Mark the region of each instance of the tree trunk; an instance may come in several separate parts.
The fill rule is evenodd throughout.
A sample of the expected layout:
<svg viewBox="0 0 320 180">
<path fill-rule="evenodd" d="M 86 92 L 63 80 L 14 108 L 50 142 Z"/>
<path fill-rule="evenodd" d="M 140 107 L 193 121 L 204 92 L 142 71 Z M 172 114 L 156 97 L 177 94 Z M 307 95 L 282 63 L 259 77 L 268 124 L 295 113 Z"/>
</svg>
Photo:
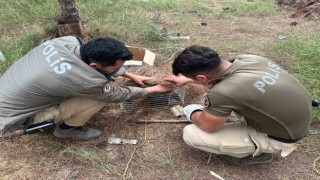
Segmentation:
<svg viewBox="0 0 320 180">
<path fill-rule="evenodd" d="M 77 7 L 76 0 L 59 0 L 60 6 L 61 6 L 61 10 L 62 14 L 61 15 L 61 19 L 59 23 L 61 24 L 76 23 L 81 22 L 81 19 L 79 11 Z"/>
<path fill-rule="evenodd" d="M 86 42 L 88 41 L 88 37 L 84 31 L 84 27 L 82 23 L 79 11 L 77 7 L 76 0 L 59 0 L 59 2 L 61 6 L 61 11 L 62 13 L 58 23 L 58 31 L 60 36 L 68 36 L 70 35 L 82 37 Z"/>
</svg>

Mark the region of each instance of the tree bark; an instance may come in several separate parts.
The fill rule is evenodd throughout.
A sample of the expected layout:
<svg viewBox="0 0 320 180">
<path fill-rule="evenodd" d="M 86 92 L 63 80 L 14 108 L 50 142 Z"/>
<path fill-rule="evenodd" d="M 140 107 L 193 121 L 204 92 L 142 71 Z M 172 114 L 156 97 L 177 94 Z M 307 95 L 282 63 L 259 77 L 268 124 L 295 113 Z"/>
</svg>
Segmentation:
<svg viewBox="0 0 320 180">
<path fill-rule="evenodd" d="M 62 13 L 57 26 L 58 28 L 58 32 L 60 36 L 68 36 L 70 35 L 82 37 L 86 42 L 88 41 L 88 37 L 86 33 L 85 32 L 81 17 L 80 18 L 80 13 L 76 3 L 76 0 L 59 0 L 59 2 L 61 7 L 61 11 Z"/>
<path fill-rule="evenodd" d="M 59 1 L 61 8 L 61 13 L 62 11 L 60 22 L 58 23 L 63 24 L 76 23 L 81 22 L 81 19 L 79 11 L 77 7 L 76 0 L 59 0 Z"/>
</svg>

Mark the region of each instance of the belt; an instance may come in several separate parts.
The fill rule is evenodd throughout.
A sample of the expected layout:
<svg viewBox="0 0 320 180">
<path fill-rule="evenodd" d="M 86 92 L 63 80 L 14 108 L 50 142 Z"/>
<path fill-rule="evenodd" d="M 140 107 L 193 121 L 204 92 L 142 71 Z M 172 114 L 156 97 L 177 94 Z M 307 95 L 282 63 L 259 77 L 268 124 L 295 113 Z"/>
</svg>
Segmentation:
<svg viewBox="0 0 320 180">
<path fill-rule="evenodd" d="M 289 139 L 281 138 L 269 135 L 268 136 L 269 138 L 285 143 L 295 143 L 301 139 L 302 138 L 298 139 Z"/>
</svg>

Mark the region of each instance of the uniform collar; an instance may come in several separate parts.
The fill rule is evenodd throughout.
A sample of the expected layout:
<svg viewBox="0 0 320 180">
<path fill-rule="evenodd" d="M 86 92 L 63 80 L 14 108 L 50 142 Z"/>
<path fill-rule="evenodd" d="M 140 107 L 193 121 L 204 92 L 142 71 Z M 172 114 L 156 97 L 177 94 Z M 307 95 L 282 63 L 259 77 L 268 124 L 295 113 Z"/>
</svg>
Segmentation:
<svg viewBox="0 0 320 180">
<path fill-rule="evenodd" d="M 79 59 L 83 59 L 81 57 L 80 50 L 80 46 L 77 46 L 75 50 L 75 54 Z"/>
<path fill-rule="evenodd" d="M 231 66 L 226 69 L 221 75 L 220 77 L 224 77 L 224 78 L 230 75 L 239 67 L 241 63 L 238 59 L 234 59 L 234 60 L 229 61 L 232 62 Z"/>
</svg>

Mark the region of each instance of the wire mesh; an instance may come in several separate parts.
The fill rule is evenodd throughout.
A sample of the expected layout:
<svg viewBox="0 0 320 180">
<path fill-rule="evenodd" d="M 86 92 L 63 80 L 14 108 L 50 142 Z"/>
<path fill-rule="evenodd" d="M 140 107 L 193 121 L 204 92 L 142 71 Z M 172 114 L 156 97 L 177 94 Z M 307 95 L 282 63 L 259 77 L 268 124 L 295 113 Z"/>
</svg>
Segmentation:
<svg viewBox="0 0 320 180">
<path fill-rule="evenodd" d="M 184 103 L 184 101 L 186 93 L 186 89 L 184 88 L 178 88 L 170 92 L 152 94 L 145 98 L 136 100 L 127 101 L 120 103 L 120 106 L 123 111 L 130 113 L 137 111 L 146 110 L 153 110 L 169 108 L 175 105 L 179 104 Z"/>
</svg>

